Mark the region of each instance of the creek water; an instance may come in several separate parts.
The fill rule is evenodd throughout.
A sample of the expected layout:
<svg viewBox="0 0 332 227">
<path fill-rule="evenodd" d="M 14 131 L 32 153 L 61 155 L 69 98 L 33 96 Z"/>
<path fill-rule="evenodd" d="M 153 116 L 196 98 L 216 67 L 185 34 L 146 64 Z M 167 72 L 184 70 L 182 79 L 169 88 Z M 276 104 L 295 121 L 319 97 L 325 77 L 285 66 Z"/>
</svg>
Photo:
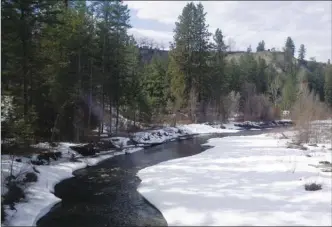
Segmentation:
<svg viewBox="0 0 332 227">
<path fill-rule="evenodd" d="M 141 181 L 136 175 L 139 170 L 168 160 L 194 155 L 202 152 L 210 147 L 203 145 L 208 139 L 218 137 L 261 134 L 267 130 L 260 131 L 242 131 L 237 133 L 225 134 L 216 134 L 201 136 L 197 136 L 187 140 L 170 142 L 130 154 L 117 156 L 106 160 L 95 166 L 75 171 L 73 178 L 66 179 L 55 186 L 55 195 L 63 200 L 54 206 L 49 213 L 38 220 L 37 227 L 89 227 L 122 226 L 167 226 L 167 223 L 160 212 L 137 192 L 137 188 Z"/>
</svg>

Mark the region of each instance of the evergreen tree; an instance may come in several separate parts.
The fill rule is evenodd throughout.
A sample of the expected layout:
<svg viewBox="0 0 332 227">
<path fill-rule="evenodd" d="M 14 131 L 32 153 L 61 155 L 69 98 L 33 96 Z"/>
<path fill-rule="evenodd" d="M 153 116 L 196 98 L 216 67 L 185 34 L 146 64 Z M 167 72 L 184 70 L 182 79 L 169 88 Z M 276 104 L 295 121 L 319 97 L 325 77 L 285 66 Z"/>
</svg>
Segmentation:
<svg viewBox="0 0 332 227">
<path fill-rule="evenodd" d="M 294 57 L 295 51 L 295 45 L 292 39 L 290 38 L 292 37 L 287 37 L 287 39 L 285 45 L 285 51 L 287 55 L 287 57 L 289 56 Z"/>
<path fill-rule="evenodd" d="M 295 70 L 295 65 L 293 60 L 295 51 L 295 46 L 293 40 L 292 41 L 291 37 L 287 37 L 287 38 L 284 49 L 284 59 L 285 57 L 284 71 L 290 74 L 293 74 Z"/>
<path fill-rule="evenodd" d="M 301 44 L 298 52 L 298 60 L 301 62 L 303 62 L 305 57 L 306 50 L 304 44 Z"/>
<path fill-rule="evenodd" d="M 226 73 L 226 58 L 225 60 L 226 55 L 227 47 L 224 42 L 224 37 L 220 29 L 217 29 L 213 37 L 214 42 L 212 46 L 211 75 L 211 80 L 208 82 L 211 84 L 210 95 L 210 100 L 213 101 L 215 106 L 216 106 L 218 118 L 225 116 L 225 107 L 223 103 L 223 99 L 230 91 L 229 89 L 230 85 L 230 81 L 229 74 Z"/>
<path fill-rule="evenodd" d="M 331 65 L 328 65 L 325 71 L 325 85 L 324 89 L 325 93 L 325 99 L 326 103 L 328 103 L 332 108 L 332 69 Z"/>
<path fill-rule="evenodd" d="M 265 43 L 263 39 L 262 41 L 258 43 L 258 45 L 256 49 L 257 52 L 265 51 Z"/>
<path fill-rule="evenodd" d="M 249 45 L 249 47 L 247 49 L 247 53 L 251 53 L 252 51 L 251 45 Z"/>
<path fill-rule="evenodd" d="M 205 13 L 202 4 L 198 4 L 197 7 L 192 3 L 188 3 L 184 8 L 181 15 L 180 15 L 174 31 L 174 43 L 172 46 L 172 56 L 175 61 L 171 63 L 178 65 L 174 68 L 178 68 L 180 72 L 178 76 L 182 76 L 185 78 L 181 79 L 177 78 L 176 81 L 185 81 L 185 86 L 184 95 L 189 104 L 190 114 L 192 120 L 196 120 L 196 106 L 201 101 L 206 101 L 209 87 L 208 80 L 208 69 L 207 60 L 209 57 L 209 38 L 210 34 L 208 31 L 208 27 L 205 22 Z M 177 87 L 174 83 L 174 79 L 171 85 Z M 182 91 L 182 89 L 172 89 L 178 91 Z M 177 93 L 174 97 L 180 97 Z M 202 111 L 204 112 L 204 107 Z"/>
<path fill-rule="evenodd" d="M 40 96 L 41 92 L 46 95 L 44 90 L 45 86 L 38 86 L 47 82 L 47 76 L 42 72 L 45 72 L 47 65 L 45 65 L 40 55 L 43 51 L 41 45 L 43 38 L 43 29 L 45 25 L 58 23 L 57 17 L 60 13 L 59 8 L 61 4 L 57 2 L 41 1 L 30 0 L 22 1 L 16 1 L 1 1 L 2 21 L 2 73 L 3 79 L 2 83 L 8 94 L 15 97 L 13 100 L 14 109 L 13 124 L 13 128 L 17 128 L 16 135 L 22 139 L 26 143 L 31 140 L 40 125 L 37 123 L 45 120 L 40 119 L 41 115 L 38 112 L 42 107 L 44 96 Z"/>
</svg>

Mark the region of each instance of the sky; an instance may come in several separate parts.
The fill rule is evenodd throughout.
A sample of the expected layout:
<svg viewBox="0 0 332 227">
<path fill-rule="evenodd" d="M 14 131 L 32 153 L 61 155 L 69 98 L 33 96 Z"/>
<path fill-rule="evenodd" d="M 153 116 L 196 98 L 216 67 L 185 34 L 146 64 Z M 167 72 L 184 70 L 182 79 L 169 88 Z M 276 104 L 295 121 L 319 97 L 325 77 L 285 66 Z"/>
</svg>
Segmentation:
<svg viewBox="0 0 332 227">
<path fill-rule="evenodd" d="M 245 51 L 250 44 L 254 51 L 260 41 L 264 39 L 266 49 L 276 48 L 277 50 L 281 50 L 285 43 L 287 37 L 290 36 L 294 41 L 296 50 L 298 50 L 301 44 L 304 44 L 307 50 L 306 58 L 315 57 L 317 61 L 325 62 L 329 59 L 332 59 L 332 31 L 332 1 L 201 1 L 207 14 L 206 19 L 209 26 L 209 30 L 213 33 L 218 27 L 222 30 L 227 45 L 230 39 L 235 40 L 234 50 L 241 50 Z M 132 27 L 129 32 L 139 39 L 147 38 L 163 46 L 167 49 L 170 43 L 173 39 L 173 30 L 176 22 L 184 7 L 188 1 L 125 1 L 130 10 Z"/>
</svg>

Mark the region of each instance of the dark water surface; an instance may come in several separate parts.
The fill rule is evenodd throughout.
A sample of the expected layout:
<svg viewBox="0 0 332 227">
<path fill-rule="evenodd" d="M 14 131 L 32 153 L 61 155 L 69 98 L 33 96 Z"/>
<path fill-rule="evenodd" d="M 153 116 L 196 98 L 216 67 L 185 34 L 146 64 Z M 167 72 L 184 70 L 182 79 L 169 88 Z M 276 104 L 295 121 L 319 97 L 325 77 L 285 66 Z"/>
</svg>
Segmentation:
<svg viewBox="0 0 332 227">
<path fill-rule="evenodd" d="M 55 186 L 55 195 L 63 200 L 62 202 L 54 206 L 51 211 L 37 222 L 37 226 L 42 227 L 91 227 L 114 226 L 168 226 L 162 215 L 154 206 L 150 204 L 137 192 L 137 188 L 141 181 L 136 175 L 139 170 L 156 164 L 168 160 L 194 155 L 200 153 L 209 147 L 202 146 L 208 139 L 217 137 L 260 134 L 264 131 L 243 131 L 238 133 L 200 136 L 178 142 L 171 142 L 130 154 L 117 156 L 102 162 L 95 166 L 79 170 L 74 172 L 75 177 L 64 180 Z"/>
</svg>

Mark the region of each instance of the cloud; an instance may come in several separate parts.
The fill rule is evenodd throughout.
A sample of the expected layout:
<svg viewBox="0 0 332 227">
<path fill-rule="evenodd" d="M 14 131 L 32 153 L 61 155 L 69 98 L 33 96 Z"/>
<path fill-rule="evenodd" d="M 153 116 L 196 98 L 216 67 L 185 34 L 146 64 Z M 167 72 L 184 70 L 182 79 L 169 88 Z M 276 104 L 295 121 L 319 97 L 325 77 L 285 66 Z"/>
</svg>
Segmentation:
<svg viewBox="0 0 332 227">
<path fill-rule="evenodd" d="M 317 60 L 326 62 L 331 56 L 332 49 L 331 46 L 332 38 L 331 34 L 332 26 L 332 3 L 328 1 L 253 1 L 255 2 L 243 1 L 239 2 L 233 1 L 207 1 L 202 3 L 207 13 L 206 19 L 210 27 L 210 31 L 214 32 L 216 28 L 220 28 L 226 37 L 226 39 L 230 37 L 235 39 L 236 43 L 236 49 L 245 50 L 250 44 L 254 50 L 260 40 L 264 40 L 266 44 L 266 48 L 270 48 L 274 47 L 280 49 L 283 47 L 287 36 L 291 36 L 295 43 L 297 50 L 301 43 L 307 47 L 307 58 L 315 56 Z M 164 43 L 169 43 L 172 39 L 172 32 L 169 28 L 169 24 L 173 26 L 187 2 L 183 1 L 127 1 L 129 8 L 136 10 L 136 18 L 148 21 L 155 21 L 160 23 L 160 29 L 146 30 L 147 24 L 143 30 L 138 27 L 132 29 L 133 33 L 144 35 Z M 168 28 L 166 31 L 163 27 L 163 25 Z"/>
</svg>

